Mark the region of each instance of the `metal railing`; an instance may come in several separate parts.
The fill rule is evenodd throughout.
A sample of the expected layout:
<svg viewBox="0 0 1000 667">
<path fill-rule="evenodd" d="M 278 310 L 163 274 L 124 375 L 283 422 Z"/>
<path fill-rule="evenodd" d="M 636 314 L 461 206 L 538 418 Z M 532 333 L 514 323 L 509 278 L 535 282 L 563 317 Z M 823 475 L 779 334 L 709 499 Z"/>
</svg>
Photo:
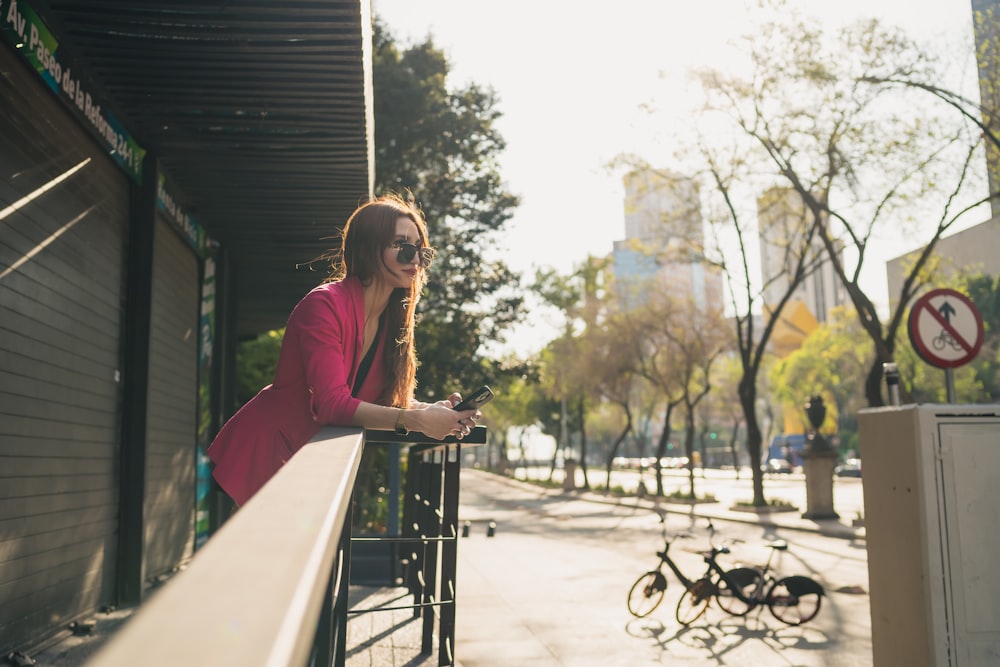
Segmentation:
<svg viewBox="0 0 1000 667">
<path fill-rule="evenodd" d="M 364 445 L 403 444 L 409 448 L 402 534 L 373 538 L 402 544 L 405 585 L 414 596 L 414 617 L 423 617 L 421 654 L 431 655 L 436 620 L 440 665 L 454 665 L 454 647 L 458 493 L 461 445 L 485 443 L 485 428 L 479 427 L 463 441 L 430 442 L 419 433 L 401 437 L 391 432 L 326 427 L 301 450 L 199 550 L 186 569 L 153 594 L 89 663 L 88 667 L 154 667 L 185 664 L 229 664 L 248 667 L 344 666 L 348 617 L 392 609 L 349 609 L 352 495 Z"/>
<path fill-rule="evenodd" d="M 367 437 L 368 444 L 409 443 L 406 488 L 401 535 L 371 538 L 400 545 L 404 584 L 414 599 L 412 607 L 414 617 L 422 617 L 421 655 L 432 655 L 435 621 L 438 638 L 438 666 L 453 665 L 455 661 L 454 649 L 456 612 L 458 521 L 461 457 L 462 446 L 485 444 L 486 427 L 478 427 L 462 441 L 427 442 L 420 433 L 399 436 L 392 432 L 369 431 Z M 350 609 L 348 615 L 394 610 L 385 606 L 372 609 Z M 367 538 L 354 538 L 356 543 Z"/>
</svg>

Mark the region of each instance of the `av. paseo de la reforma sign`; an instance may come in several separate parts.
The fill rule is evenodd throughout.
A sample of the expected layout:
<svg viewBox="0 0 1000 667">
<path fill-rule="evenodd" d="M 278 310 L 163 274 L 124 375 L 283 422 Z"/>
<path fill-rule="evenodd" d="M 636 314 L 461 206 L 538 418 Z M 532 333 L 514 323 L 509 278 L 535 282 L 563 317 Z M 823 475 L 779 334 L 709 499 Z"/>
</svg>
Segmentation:
<svg viewBox="0 0 1000 667">
<path fill-rule="evenodd" d="M 0 33 L 59 98 L 77 117 L 82 119 L 89 128 L 109 149 L 109 154 L 136 182 L 141 183 L 143 161 L 146 151 L 139 146 L 116 118 L 91 96 L 87 85 L 75 70 L 69 55 L 60 50 L 59 42 L 32 8 L 22 0 L 0 0 Z"/>
</svg>

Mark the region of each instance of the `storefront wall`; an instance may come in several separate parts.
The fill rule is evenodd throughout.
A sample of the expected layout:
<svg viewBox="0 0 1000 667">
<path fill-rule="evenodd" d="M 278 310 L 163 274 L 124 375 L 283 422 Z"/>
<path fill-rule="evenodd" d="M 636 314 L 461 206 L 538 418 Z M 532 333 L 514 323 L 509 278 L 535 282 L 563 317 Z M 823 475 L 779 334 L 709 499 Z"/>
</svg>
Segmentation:
<svg viewBox="0 0 1000 667">
<path fill-rule="evenodd" d="M 6 46 L 0 45 L 0 216 L 0 600 L 0 655 L 21 639 L 67 623 L 72 618 L 113 599 L 117 545 L 120 373 L 124 264 L 129 195 L 129 180 Z"/>
<path fill-rule="evenodd" d="M 150 579 L 168 572 L 193 552 L 194 538 L 194 520 L 198 362 L 199 262 L 193 250 L 161 216 L 156 217 L 150 338 L 145 509 L 145 578 Z"/>
<path fill-rule="evenodd" d="M 71 621 L 128 598 L 140 596 L 159 576 L 173 571 L 193 553 L 199 389 L 199 339 L 203 236 L 177 226 L 177 210 L 159 211 L 163 200 L 143 196 L 134 175 L 125 170 L 7 44 L 0 43 L 0 262 L 0 601 L 0 654 L 24 650 L 67 628 Z M 152 266 L 129 276 L 129 255 L 152 236 Z M 149 330 L 138 342 L 127 332 Z M 146 396 L 138 406 L 129 397 L 138 394 Z M 148 317 L 148 327 L 134 325 Z"/>
</svg>

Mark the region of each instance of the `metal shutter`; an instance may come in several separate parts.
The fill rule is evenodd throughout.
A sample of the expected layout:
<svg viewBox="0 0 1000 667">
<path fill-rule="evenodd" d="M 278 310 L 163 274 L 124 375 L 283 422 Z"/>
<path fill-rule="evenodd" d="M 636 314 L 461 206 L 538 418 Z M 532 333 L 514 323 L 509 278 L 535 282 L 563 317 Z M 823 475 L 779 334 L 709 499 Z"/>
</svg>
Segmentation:
<svg viewBox="0 0 1000 667">
<path fill-rule="evenodd" d="M 123 268 L 129 190 L 126 178 L 14 55 L 0 43 L 0 401 L 0 601 L 0 655 L 113 599 L 117 545 L 118 488 L 119 374 Z"/>
<path fill-rule="evenodd" d="M 145 510 L 145 574 L 150 578 L 171 570 L 193 552 L 194 530 L 198 352 L 199 266 L 195 253 L 161 216 L 157 216 L 154 253 L 147 425 L 147 468 Z"/>
</svg>

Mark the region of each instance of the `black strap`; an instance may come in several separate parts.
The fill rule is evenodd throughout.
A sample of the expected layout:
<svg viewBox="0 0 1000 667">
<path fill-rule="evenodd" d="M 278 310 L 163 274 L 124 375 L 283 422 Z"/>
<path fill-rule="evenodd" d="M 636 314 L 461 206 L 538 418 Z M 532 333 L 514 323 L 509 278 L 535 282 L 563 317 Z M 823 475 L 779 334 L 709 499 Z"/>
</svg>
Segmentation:
<svg viewBox="0 0 1000 667">
<path fill-rule="evenodd" d="M 352 397 L 357 395 L 369 371 L 375 355 L 377 345 L 378 345 L 384 321 L 384 311 L 379 320 L 379 325 L 373 341 L 364 357 L 360 363 L 358 369 L 352 388 Z"/>
</svg>

